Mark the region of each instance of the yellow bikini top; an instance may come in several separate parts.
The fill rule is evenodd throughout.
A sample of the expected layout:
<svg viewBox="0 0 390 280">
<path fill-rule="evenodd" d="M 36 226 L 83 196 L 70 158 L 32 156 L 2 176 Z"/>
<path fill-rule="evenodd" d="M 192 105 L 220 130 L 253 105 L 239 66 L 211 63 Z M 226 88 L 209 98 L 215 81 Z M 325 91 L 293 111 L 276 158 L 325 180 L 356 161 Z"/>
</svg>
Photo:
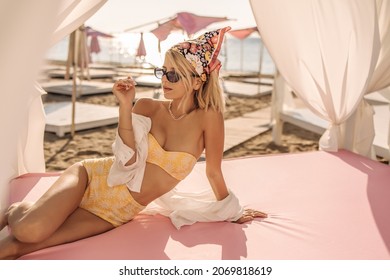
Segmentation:
<svg viewBox="0 0 390 280">
<path fill-rule="evenodd" d="M 165 151 L 156 140 L 153 135 L 149 133 L 148 136 L 149 147 L 148 150 L 148 155 L 146 161 L 150 163 L 154 164 L 160 167 L 173 177 L 178 180 L 183 180 L 192 170 L 197 160 L 194 156 L 190 154 L 185 152 Z"/>
</svg>

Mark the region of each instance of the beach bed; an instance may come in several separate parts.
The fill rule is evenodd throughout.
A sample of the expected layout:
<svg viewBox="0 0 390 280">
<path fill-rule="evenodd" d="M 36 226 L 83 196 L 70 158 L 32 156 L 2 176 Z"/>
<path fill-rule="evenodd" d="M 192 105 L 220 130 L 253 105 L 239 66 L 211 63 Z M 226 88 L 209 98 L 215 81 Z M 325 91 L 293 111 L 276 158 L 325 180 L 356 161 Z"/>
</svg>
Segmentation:
<svg viewBox="0 0 390 280">
<path fill-rule="evenodd" d="M 161 87 L 161 79 L 156 78 L 154 75 L 141 75 L 134 78 L 135 82 L 140 86 L 144 86 L 156 88 L 160 89 Z"/>
<path fill-rule="evenodd" d="M 375 136 L 373 144 L 376 154 L 381 157 L 390 160 L 390 87 L 383 90 L 366 95 L 365 98 L 373 107 L 375 113 L 374 116 L 374 122 Z"/>
<path fill-rule="evenodd" d="M 270 94 L 271 94 L 272 90 L 273 87 L 269 85 L 263 85 L 243 82 L 227 80 L 223 80 L 222 82 L 222 86 L 224 93 L 230 96 L 246 97 L 250 98 L 254 98 L 265 95 Z"/>
<path fill-rule="evenodd" d="M 286 107 L 280 114 L 279 117 L 283 122 L 287 122 L 295 125 L 304 129 L 314 132 L 318 134 L 323 134 L 328 126 L 329 125 L 327 121 L 319 117 L 313 113 L 307 108 L 290 108 Z"/>
<path fill-rule="evenodd" d="M 239 80 L 242 82 L 254 84 L 268 85 L 271 86 L 273 85 L 273 78 L 259 77 L 254 77 L 250 78 L 244 78 Z"/>
<path fill-rule="evenodd" d="M 227 185 L 234 191 L 243 206 L 268 212 L 269 218 L 262 220 L 258 219 L 245 225 L 225 222 L 197 223 L 177 230 L 167 217 L 139 215 L 132 221 L 106 233 L 67 244 L 41 250 L 21 257 L 22 260 L 43 259 L 79 259 L 152 260 L 340 260 L 390 260 L 390 224 L 387 217 L 390 212 L 390 166 L 372 160 L 347 151 L 331 153 L 321 151 L 250 157 L 223 161 L 222 166 Z M 10 187 L 10 203 L 22 200 L 35 201 L 57 178 L 60 173 L 39 173 L 20 176 L 12 181 Z M 177 186 L 178 190 L 191 191 L 201 191 L 209 187 L 205 173 L 205 162 L 198 162 L 193 172 Z"/>
<path fill-rule="evenodd" d="M 94 79 L 113 78 L 116 74 L 117 73 L 113 70 L 109 69 L 89 69 L 89 78 Z M 66 70 L 64 69 L 55 69 L 57 70 L 52 70 L 48 72 L 48 76 L 51 78 L 65 78 L 66 72 Z M 72 74 L 73 72 L 71 69 L 70 71 L 70 78 L 72 78 Z"/>
<path fill-rule="evenodd" d="M 120 67 L 115 69 L 117 75 L 124 76 L 130 75 L 134 77 L 142 75 L 153 75 L 154 69 L 148 68 L 132 68 Z"/>
<path fill-rule="evenodd" d="M 372 106 L 375 113 L 374 116 L 374 123 L 375 135 L 373 145 L 374 153 L 378 156 L 388 160 L 390 159 L 390 89 L 383 92 L 375 92 L 364 97 Z M 322 135 L 329 126 L 329 122 L 319 117 L 312 112 L 301 102 L 294 98 L 293 105 L 288 106 L 284 105 L 277 116 L 278 120 L 273 129 L 274 140 L 277 144 L 280 140 L 281 134 L 283 127 L 283 123 L 286 122 L 290 123 L 302 128 Z"/>
<path fill-rule="evenodd" d="M 136 83 L 137 87 L 141 87 L 152 88 L 152 90 L 147 90 L 147 93 L 143 91 L 137 91 L 137 95 L 139 92 L 139 97 L 143 96 L 152 98 L 157 99 L 163 99 L 163 97 L 161 87 L 161 80 L 156 78 L 155 76 L 149 75 L 140 75 L 138 76 L 132 76 L 132 77 Z M 113 80 L 127 79 L 128 76 L 118 76 Z M 136 99 L 138 99 L 137 97 L 136 95 Z"/>
<path fill-rule="evenodd" d="M 110 93 L 112 92 L 113 83 L 97 81 L 82 80 L 77 84 L 76 95 L 77 97 L 81 96 L 90 95 Z M 50 93 L 65 95 L 71 96 L 73 91 L 73 80 L 51 80 L 48 82 L 41 83 L 42 88 L 47 92 Z"/>
<path fill-rule="evenodd" d="M 75 131 L 77 131 L 99 127 L 107 125 L 116 124 L 118 121 L 118 108 L 108 106 L 76 102 L 75 109 L 76 107 L 75 116 Z M 71 132 L 71 128 L 72 102 L 57 102 L 55 103 L 48 103 L 44 104 L 44 108 L 46 117 L 46 121 L 45 132 L 52 132 L 61 137 L 67 133 Z"/>
</svg>

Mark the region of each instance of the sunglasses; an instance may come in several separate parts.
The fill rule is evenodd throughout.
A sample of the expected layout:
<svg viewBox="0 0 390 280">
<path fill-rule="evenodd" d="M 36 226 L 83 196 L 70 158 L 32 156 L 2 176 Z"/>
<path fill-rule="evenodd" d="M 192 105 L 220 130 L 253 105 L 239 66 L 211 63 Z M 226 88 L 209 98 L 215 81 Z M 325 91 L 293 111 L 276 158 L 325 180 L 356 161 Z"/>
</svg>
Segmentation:
<svg viewBox="0 0 390 280">
<path fill-rule="evenodd" d="M 180 80 L 180 76 L 173 70 L 171 71 L 167 71 L 166 68 L 155 68 L 154 70 L 154 74 L 158 79 L 162 79 L 164 75 L 165 75 L 168 81 L 172 83 L 175 83 L 179 81 Z"/>
</svg>

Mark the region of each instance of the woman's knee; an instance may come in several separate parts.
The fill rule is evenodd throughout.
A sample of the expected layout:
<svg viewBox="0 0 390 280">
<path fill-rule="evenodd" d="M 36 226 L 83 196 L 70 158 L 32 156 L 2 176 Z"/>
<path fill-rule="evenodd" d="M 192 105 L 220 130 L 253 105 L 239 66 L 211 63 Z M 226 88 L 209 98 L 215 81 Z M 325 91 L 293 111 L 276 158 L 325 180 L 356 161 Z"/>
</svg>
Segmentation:
<svg viewBox="0 0 390 280">
<path fill-rule="evenodd" d="M 11 233 L 15 238 L 21 242 L 28 243 L 37 243 L 42 241 L 48 238 L 48 234 L 44 226 L 39 220 L 31 221 L 26 220 L 22 220 L 10 227 L 11 231 Z"/>
<path fill-rule="evenodd" d="M 21 202 L 23 203 L 14 204 L 9 216 L 9 226 L 13 236 L 21 242 L 32 243 L 41 242 L 50 236 L 53 232 L 52 221 L 50 221 L 48 216 L 37 213 L 33 203 Z M 84 191 L 88 177 L 85 167 L 82 163 L 75 163 L 61 174 L 59 181 L 67 181 L 82 187 L 79 192 Z M 41 202 L 38 207 L 42 207 L 41 204 L 46 202 Z M 41 201 L 47 201 L 47 198 L 43 200 Z"/>
<path fill-rule="evenodd" d="M 44 230 L 45 228 L 41 222 L 35 219 L 31 219 L 28 214 L 33 204 L 29 202 L 20 202 L 14 204 L 10 206 L 8 216 L 8 224 L 10 228 L 12 235 L 19 241 L 28 243 L 39 242 L 45 238 L 45 234 Z"/>
<path fill-rule="evenodd" d="M 63 172 L 61 176 L 72 176 L 75 180 L 83 185 L 84 185 L 87 183 L 88 179 L 88 175 L 87 171 L 85 167 L 81 162 L 76 162 L 78 163 L 75 163 L 69 167 Z"/>
</svg>

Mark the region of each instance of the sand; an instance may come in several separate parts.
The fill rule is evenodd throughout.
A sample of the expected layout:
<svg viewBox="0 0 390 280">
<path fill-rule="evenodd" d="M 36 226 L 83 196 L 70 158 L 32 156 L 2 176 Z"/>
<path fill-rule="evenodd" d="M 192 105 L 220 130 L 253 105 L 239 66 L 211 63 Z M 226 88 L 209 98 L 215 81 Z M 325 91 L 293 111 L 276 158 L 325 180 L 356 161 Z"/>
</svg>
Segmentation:
<svg viewBox="0 0 390 280">
<path fill-rule="evenodd" d="M 47 171 L 54 171 L 63 170 L 72 164 L 86 158 L 92 158 L 108 156 L 112 155 L 111 145 L 115 137 L 116 125 L 111 125 L 77 132 L 73 139 L 68 133 L 63 137 L 59 137 L 52 133 L 46 132 L 44 136 L 44 151 Z M 289 124 L 285 124 L 282 139 L 282 145 L 276 145 L 272 142 L 271 131 L 260 134 L 230 149 L 224 153 L 224 158 L 229 158 L 280 153 L 300 152 L 318 150 L 318 145 L 319 135 Z M 225 115 L 225 119 L 237 117 L 245 113 L 270 106 L 271 98 L 270 94 L 257 98 L 235 97 L 228 97 Z M 100 94 L 89 96 L 79 97 L 77 101 L 110 106 L 117 106 L 116 98 L 111 94 Z M 48 94 L 43 97 L 43 102 L 69 101 L 71 97 L 52 94 Z M 139 87 L 139 91 L 148 89 Z"/>
</svg>

